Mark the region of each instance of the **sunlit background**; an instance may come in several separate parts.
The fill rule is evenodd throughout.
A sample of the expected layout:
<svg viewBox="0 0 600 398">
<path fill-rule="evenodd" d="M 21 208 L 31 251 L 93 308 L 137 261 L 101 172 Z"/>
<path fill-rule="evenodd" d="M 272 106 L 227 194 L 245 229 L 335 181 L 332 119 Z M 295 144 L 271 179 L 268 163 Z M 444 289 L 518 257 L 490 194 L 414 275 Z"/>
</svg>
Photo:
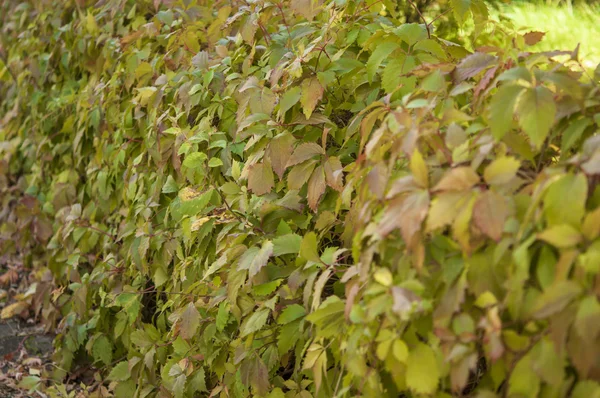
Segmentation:
<svg viewBox="0 0 600 398">
<path fill-rule="evenodd" d="M 506 17 L 513 22 L 516 28 L 546 32 L 544 39 L 532 48 L 543 51 L 560 49 L 573 50 L 580 43 L 580 54 L 582 61 L 587 68 L 595 67 L 600 61 L 600 1 L 584 1 L 548 0 L 526 1 L 513 0 L 509 2 L 496 3 L 496 8 L 493 12 L 496 18 Z"/>
</svg>

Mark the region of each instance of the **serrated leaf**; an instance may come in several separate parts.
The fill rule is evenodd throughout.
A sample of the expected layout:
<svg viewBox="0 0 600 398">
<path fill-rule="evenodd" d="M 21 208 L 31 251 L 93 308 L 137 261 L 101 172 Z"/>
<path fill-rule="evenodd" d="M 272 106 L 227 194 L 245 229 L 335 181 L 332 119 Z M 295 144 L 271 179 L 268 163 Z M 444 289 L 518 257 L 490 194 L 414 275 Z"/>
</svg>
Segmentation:
<svg viewBox="0 0 600 398">
<path fill-rule="evenodd" d="M 221 331 L 225 328 L 228 323 L 229 319 L 229 304 L 225 301 L 224 301 L 220 303 L 216 318 L 216 325 L 217 329 Z"/>
<path fill-rule="evenodd" d="M 386 65 L 382 74 L 382 86 L 387 93 L 391 93 L 400 86 L 403 81 L 403 76 L 412 71 L 416 65 L 416 61 L 414 56 L 407 56 L 402 54 L 389 61 L 387 65 Z"/>
<path fill-rule="evenodd" d="M 547 87 L 539 86 L 525 89 L 520 95 L 515 108 L 519 124 L 534 145 L 539 148 L 547 137 L 551 127 L 554 123 L 554 119 L 557 111 L 552 92 Z"/>
<path fill-rule="evenodd" d="M 325 174 L 322 166 L 318 166 L 314 171 L 310 178 L 308 182 L 308 202 L 309 206 L 312 210 L 316 212 L 318 207 L 319 202 L 321 197 L 325 191 L 326 187 L 325 178 Z"/>
<path fill-rule="evenodd" d="M 292 87 L 284 93 L 280 101 L 279 105 L 279 109 L 282 115 L 283 115 L 300 100 L 301 94 L 301 87 Z"/>
<path fill-rule="evenodd" d="M 325 176 L 327 185 L 334 189 L 338 191 L 343 191 L 343 167 L 341 162 L 338 157 L 332 156 L 328 158 L 323 167 L 324 167 Z"/>
<path fill-rule="evenodd" d="M 406 385 L 414 392 L 418 394 L 432 394 L 437 391 L 440 375 L 437 362 L 434 351 L 428 346 L 422 343 L 418 343 L 410 352 L 409 356 L 406 363 Z"/>
<path fill-rule="evenodd" d="M 183 339 L 187 340 L 191 339 L 195 335 L 200 324 L 200 315 L 198 311 L 193 303 L 189 303 L 187 306 L 180 319 L 180 329 L 179 334 Z"/>
<path fill-rule="evenodd" d="M 289 190 L 300 190 L 305 183 L 307 182 L 316 166 L 316 161 L 307 161 L 293 167 L 290 171 L 287 178 L 288 186 Z"/>
<path fill-rule="evenodd" d="M 468 190 L 480 181 L 480 178 L 471 167 L 466 166 L 464 167 L 458 167 L 450 170 L 445 173 L 441 180 L 437 183 L 433 189 L 433 191 L 461 191 Z"/>
<path fill-rule="evenodd" d="M 162 188 L 162 193 L 166 194 L 176 192 L 180 191 L 179 190 L 179 188 L 173 177 L 170 174 Z"/>
<path fill-rule="evenodd" d="M 293 304 L 286 307 L 282 312 L 277 319 L 277 323 L 283 325 L 287 324 L 296 320 L 306 315 L 306 311 L 304 307 L 298 304 Z"/>
<path fill-rule="evenodd" d="M 258 273 L 267 263 L 269 259 L 273 252 L 273 243 L 268 240 L 263 242 L 261 249 L 259 249 L 256 245 L 246 251 L 240 258 L 238 264 L 238 270 L 249 270 L 249 277 L 252 277 Z"/>
<path fill-rule="evenodd" d="M 493 136 L 498 140 L 502 139 L 509 130 L 513 122 L 517 100 L 525 88 L 519 85 L 504 85 L 494 94 L 490 103 L 489 112 L 490 126 Z"/>
<path fill-rule="evenodd" d="M 423 25 L 415 23 L 405 23 L 395 30 L 395 34 L 399 37 L 405 42 L 411 46 L 416 43 L 427 38 L 427 30 Z"/>
<path fill-rule="evenodd" d="M 244 322 L 241 327 L 240 333 L 240 337 L 244 337 L 261 329 L 265 325 L 268 318 L 270 312 L 269 309 L 261 309 L 248 317 Z"/>
<path fill-rule="evenodd" d="M 453 74 L 454 82 L 459 83 L 478 74 L 495 63 L 497 59 L 495 56 L 485 53 L 476 52 L 464 58 L 457 66 Z M 458 3 L 464 3 L 464 0 L 459 0 Z"/>
<path fill-rule="evenodd" d="M 102 361 L 105 365 L 109 366 L 112 361 L 112 345 L 106 336 L 99 336 L 94 342 L 92 349 L 92 354 L 95 361 Z"/>
<path fill-rule="evenodd" d="M 301 87 L 302 92 L 300 100 L 305 118 L 309 120 L 316 106 L 321 99 L 323 95 L 324 90 L 320 83 L 316 77 L 306 78 L 308 79 L 303 80 Z"/>
<path fill-rule="evenodd" d="M 429 208 L 429 193 L 425 190 L 418 190 L 405 197 L 398 198 L 391 201 L 380 222 L 378 233 L 384 236 L 396 228 L 400 228 L 404 240 L 408 245 L 412 245 L 412 238 L 421 228 L 422 223 L 426 216 Z"/>
<path fill-rule="evenodd" d="M 368 81 L 372 81 L 376 73 L 378 68 L 385 59 L 394 51 L 399 48 L 401 48 L 399 44 L 393 41 L 385 41 L 385 42 L 378 44 L 374 51 L 372 53 L 368 60 L 366 66 Z"/>
<path fill-rule="evenodd" d="M 299 253 L 301 245 L 302 239 L 300 235 L 295 234 L 291 233 L 293 234 L 288 234 L 278 237 L 273 240 L 273 256 L 280 256 L 286 254 L 294 254 Z"/>
<path fill-rule="evenodd" d="M 429 185 L 428 169 L 426 164 L 421 153 L 417 150 L 415 150 L 412 155 L 410 161 L 410 169 L 416 182 L 423 188 L 427 188 Z"/>
<path fill-rule="evenodd" d="M 432 201 L 430 209 L 427 216 L 426 227 L 426 231 L 430 232 L 448 225 L 452 224 L 458 213 L 458 210 L 470 196 L 470 192 L 446 192 L 437 195 Z"/>
<path fill-rule="evenodd" d="M 274 138 L 270 143 L 267 153 L 268 156 L 273 169 L 280 179 L 281 180 L 286 169 L 286 165 L 292 155 L 294 138 L 290 133 L 282 133 Z"/>
<path fill-rule="evenodd" d="M 532 315 L 537 319 L 542 319 L 552 315 L 562 310 L 576 297 L 581 293 L 582 289 L 575 281 L 559 281 L 546 290 L 542 295 L 538 296 L 532 310 Z"/>
<path fill-rule="evenodd" d="M 501 239 L 505 223 L 508 213 L 508 209 L 505 201 L 503 197 L 493 191 L 487 191 L 477 197 L 473 210 L 473 217 L 475 225 L 483 232 L 493 240 L 498 241 Z"/>
<path fill-rule="evenodd" d="M 260 196 L 270 192 L 274 185 L 274 178 L 270 163 L 259 163 L 250 167 L 249 171 L 248 180 L 248 188 L 255 194 Z"/>
<path fill-rule="evenodd" d="M 304 143 L 297 146 L 292 155 L 286 163 L 286 167 L 294 166 L 307 160 L 319 155 L 323 155 L 326 153 L 321 146 L 315 143 Z"/>
<path fill-rule="evenodd" d="M 303 237 L 300 248 L 299 255 L 303 258 L 310 261 L 316 262 L 320 262 L 320 258 L 317 251 L 317 235 L 313 232 L 309 232 Z"/>
<path fill-rule="evenodd" d="M 506 184 L 514 178 L 521 165 L 517 158 L 504 156 L 496 159 L 484 169 L 484 178 L 487 183 L 491 185 L 501 185 Z"/>
<path fill-rule="evenodd" d="M 129 369 L 127 361 L 120 361 L 117 365 L 113 367 L 107 378 L 108 380 L 113 381 L 124 381 L 130 378 L 130 374 Z"/>
<path fill-rule="evenodd" d="M 201 168 L 204 162 L 207 158 L 206 154 L 202 152 L 196 152 L 190 154 L 186 156 L 183 162 L 183 166 L 187 168 L 194 169 Z"/>
<path fill-rule="evenodd" d="M 561 148 L 561 152 L 566 153 L 579 141 L 587 127 L 588 127 L 592 124 L 592 120 L 588 118 L 583 118 L 574 122 L 569 124 L 569 125 L 562 134 Z"/>
</svg>

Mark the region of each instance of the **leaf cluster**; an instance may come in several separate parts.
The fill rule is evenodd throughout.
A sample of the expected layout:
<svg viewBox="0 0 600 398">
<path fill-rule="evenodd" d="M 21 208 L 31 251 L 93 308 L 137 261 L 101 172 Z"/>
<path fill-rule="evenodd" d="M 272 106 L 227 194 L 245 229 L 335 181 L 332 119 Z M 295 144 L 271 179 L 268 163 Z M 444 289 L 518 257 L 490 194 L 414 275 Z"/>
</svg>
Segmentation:
<svg viewBox="0 0 600 398">
<path fill-rule="evenodd" d="M 437 13 L 406 23 L 407 13 L 390 1 L 336 0 L 247 1 L 227 0 L 109 0 L 96 3 L 79 0 L 46 4 L 34 0 L 0 4 L 0 252 L 25 256 L 37 285 L 27 304 L 48 327 L 57 330 L 53 373 L 27 378 L 27 388 L 41 388 L 49 378 L 48 396 L 62 396 L 60 382 L 81 369 L 94 369 L 96 382 L 88 394 L 95 397 L 342 397 L 359 396 L 600 397 L 600 189 L 597 182 L 600 171 L 600 69 L 592 75 L 580 66 L 577 50 L 535 54 L 527 49 L 543 35 L 517 33 L 487 18 L 487 5 L 480 0 L 427 2 Z M 447 27 L 470 24 L 473 34 L 453 41 Z"/>
</svg>

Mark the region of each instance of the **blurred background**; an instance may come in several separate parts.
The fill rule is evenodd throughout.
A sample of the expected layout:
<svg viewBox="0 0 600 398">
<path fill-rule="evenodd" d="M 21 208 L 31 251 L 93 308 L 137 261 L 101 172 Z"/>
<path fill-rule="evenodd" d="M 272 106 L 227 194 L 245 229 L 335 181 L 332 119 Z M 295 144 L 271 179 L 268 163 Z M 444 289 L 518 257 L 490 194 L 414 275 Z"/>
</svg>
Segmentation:
<svg viewBox="0 0 600 398">
<path fill-rule="evenodd" d="M 510 1 L 493 1 L 492 16 L 496 19 L 507 19 L 511 21 L 516 29 L 526 31 L 530 30 L 546 32 L 545 38 L 532 49 L 542 51 L 559 49 L 572 50 L 581 42 L 580 55 L 585 67 L 589 68 L 594 67 L 600 62 L 600 1 L 570 0 L 537 0 L 531 1 L 514 0 Z"/>
</svg>

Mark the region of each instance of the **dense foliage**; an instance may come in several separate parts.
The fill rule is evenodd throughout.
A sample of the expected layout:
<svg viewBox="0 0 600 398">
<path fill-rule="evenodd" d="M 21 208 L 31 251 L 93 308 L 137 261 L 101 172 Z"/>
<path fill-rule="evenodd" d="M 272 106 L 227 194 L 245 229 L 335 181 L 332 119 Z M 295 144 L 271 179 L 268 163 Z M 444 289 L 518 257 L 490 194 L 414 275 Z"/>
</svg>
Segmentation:
<svg viewBox="0 0 600 398">
<path fill-rule="evenodd" d="M 30 310 L 57 333 L 54 372 L 22 379 L 22 386 L 65 397 L 60 381 L 94 368 L 96 381 L 87 387 L 91 396 L 144 397 L 371 397 L 476 395 L 480 397 L 600 397 L 600 187 L 600 140 L 594 134 L 600 124 L 600 73 L 583 70 L 575 52 L 530 53 L 526 47 L 542 39 L 538 32 L 522 34 L 488 20 L 486 5 L 478 0 L 427 2 L 429 12 L 413 14 L 413 2 L 346 0 L 324 1 L 156 0 L 12 1 L 0 4 L 0 252 L 24 257 L 36 284 L 15 304 L 3 310 L 3 317 Z"/>
</svg>

